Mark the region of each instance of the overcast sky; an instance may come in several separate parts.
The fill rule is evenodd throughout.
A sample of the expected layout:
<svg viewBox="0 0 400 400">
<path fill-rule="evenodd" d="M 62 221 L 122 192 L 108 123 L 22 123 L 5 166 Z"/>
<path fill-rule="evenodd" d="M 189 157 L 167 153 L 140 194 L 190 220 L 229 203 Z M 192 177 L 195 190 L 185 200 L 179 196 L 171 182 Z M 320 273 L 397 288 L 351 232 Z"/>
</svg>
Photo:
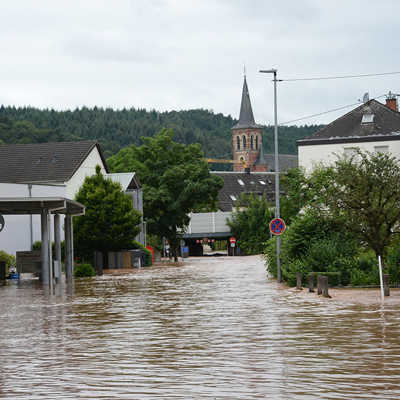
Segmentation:
<svg viewBox="0 0 400 400">
<path fill-rule="evenodd" d="M 1 2 L 0 47 L 0 104 L 22 106 L 29 105 L 41 108 L 67 109 L 84 106 L 155 109 L 162 111 L 201 108 L 238 117 L 243 79 L 244 64 L 255 118 L 257 123 L 273 123 L 273 86 L 270 76 L 259 74 L 259 69 L 278 68 L 278 78 L 298 78 L 400 71 L 399 30 L 400 0 L 365 1 L 351 0 L 289 0 L 283 1 L 253 0 L 106 0 L 36 0 L 5 0 Z M 357 102 L 366 91 L 374 98 L 390 91 L 400 93 L 400 74 L 379 77 L 301 82 L 281 82 L 278 86 L 278 120 L 284 122 Z M 302 121 L 297 124 L 326 123 L 343 114 L 346 110 Z"/>
</svg>

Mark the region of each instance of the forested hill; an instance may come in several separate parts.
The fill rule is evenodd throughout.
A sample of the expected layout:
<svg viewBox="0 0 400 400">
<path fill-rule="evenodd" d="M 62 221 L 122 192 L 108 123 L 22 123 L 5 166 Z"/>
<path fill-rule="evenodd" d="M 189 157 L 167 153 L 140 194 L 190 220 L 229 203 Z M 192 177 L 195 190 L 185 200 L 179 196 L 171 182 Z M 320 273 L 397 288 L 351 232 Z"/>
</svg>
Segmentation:
<svg viewBox="0 0 400 400">
<path fill-rule="evenodd" d="M 232 158 L 232 139 L 231 128 L 237 121 L 228 116 L 201 109 L 182 111 L 158 112 L 154 110 L 150 111 L 143 109 L 128 109 L 116 110 L 99 108 L 95 107 L 91 109 L 85 107 L 71 111 L 42 110 L 30 107 L 19 108 L 0 106 L 0 143 L 24 143 L 83 140 L 93 139 L 100 142 L 106 158 L 116 153 L 122 148 L 132 144 L 141 144 L 141 136 L 152 136 L 165 127 L 174 129 L 175 141 L 187 144 L 200 143 L 206 157 L 221 158 Z M 279 153 L 296 154 L 296 140 L 310 135 L 322 127 L 317 125 L 279 127 Z M 267 126 L 265 130 L 264 141 L 264 148 L 267 153 L 273 152 L 273 127 Z"/>
</svg>

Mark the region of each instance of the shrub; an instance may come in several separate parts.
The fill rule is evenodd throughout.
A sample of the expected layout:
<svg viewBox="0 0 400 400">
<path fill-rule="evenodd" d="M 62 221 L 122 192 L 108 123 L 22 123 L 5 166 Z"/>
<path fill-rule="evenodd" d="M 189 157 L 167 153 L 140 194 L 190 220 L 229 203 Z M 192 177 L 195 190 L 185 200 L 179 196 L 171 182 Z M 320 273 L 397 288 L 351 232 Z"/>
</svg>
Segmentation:
<svg viewBox="0 0 400 400">
<path fill-rule="evenodd" d="M 65 241 L 61 241 L 61 260 L 64 261 L 65 259 Z M 41 241 L 35 241 L 32 246 L 32 250 L 41 250 Z M 52 245 L 52 252 L 54 258 L 55 252 L 55 243 L 53 240 Z"/>
<path fill-rule="evenodd" d="M 9 254 L 2 250 L 0 250 L 0 261 L 2 261 L 6 263 L 6 269 L 8 270 L 9 267 L 14 266 L 15 266 L 16 262 L 16 257 L 10 254 Z"/>
<path fill-rule="evenodd" d="M 135 240 L 133 240 L 132 243 L 132 249 L 138 249 L 142 250 L 145 254 L 145 266 L 151 266 L 152 264 L 152 254 L 150 250 L 149 250 L 139 242 Z"/>
<path fill-rule="evenodd" d="M 94 269 L 91 264 L 77 264 L 75 267 L 74 272 L 74 276 L 77 277 L 90 277 L 95 276 L 96 273 Z"/>
</svg>

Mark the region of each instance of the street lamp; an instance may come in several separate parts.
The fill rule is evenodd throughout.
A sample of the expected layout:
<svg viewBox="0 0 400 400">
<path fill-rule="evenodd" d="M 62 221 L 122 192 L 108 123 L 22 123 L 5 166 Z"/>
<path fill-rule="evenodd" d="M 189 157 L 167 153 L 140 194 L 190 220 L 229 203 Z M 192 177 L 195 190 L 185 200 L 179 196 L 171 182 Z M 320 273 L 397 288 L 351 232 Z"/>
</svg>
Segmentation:
<svg viewBox="0 0 400 400">
<path fill-rule="evenodd" d="M 279 162 L 278 155 L 279 157 L 278 146 L 278 137 L 277 114 L 277 69 L 271 69 L 267 70 L 260 70 L 259 73 L 268 73 L 273 74 L 274 90 L 274 136 L 275 158 L 275 206 L 276 204 L 275 217 L 280 219 L 280 204 L 279 193 L 280 195 L 279 186 Z M 280 238 L 279 234 L 276 238 L 277 242 L 277 281 L 280 282 L 282 281 L 280 261 Z"/>
</svg>

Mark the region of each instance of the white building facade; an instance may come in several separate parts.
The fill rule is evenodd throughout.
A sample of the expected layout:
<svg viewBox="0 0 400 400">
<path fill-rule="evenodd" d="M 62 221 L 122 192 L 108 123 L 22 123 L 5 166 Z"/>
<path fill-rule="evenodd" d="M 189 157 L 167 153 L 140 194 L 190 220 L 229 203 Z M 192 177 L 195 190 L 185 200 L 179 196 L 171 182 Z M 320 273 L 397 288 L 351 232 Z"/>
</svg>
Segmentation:
<svg viewBox="0 0 400 400">
<path fill-rule="evenodd" d="M 319 165 L 332 165 L 338 158 L 344 155 L 352 156 L 358 148 L 362 151 L 389 153 L 400 160 L 400 114 L 397 107 L 397 101 L 389 94 L 385 105 L 380 103 L 375 100 L 371 100 L 365 103 L 329 124 L 309 138 L 302 139 L 297 141 L 299 166 L 310 172 Z"/>
</svg>

